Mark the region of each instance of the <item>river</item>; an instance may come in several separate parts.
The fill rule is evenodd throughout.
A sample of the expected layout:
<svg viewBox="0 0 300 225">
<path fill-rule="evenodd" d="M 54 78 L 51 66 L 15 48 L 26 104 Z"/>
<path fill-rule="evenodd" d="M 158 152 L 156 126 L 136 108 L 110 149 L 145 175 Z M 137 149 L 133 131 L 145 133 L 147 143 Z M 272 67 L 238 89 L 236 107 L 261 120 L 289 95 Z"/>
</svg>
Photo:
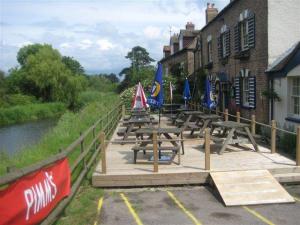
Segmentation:
<svg viewBox="0 0 300 225">
<path fill-rule="evenodd" d="M 38 143 L 45 133 L 55 126 L 57 122 L 57 119 L 48 119 L 44 120 L 13 125 L 10 126 L 0 127 L 0 151 L 5 151 L 8 155 L 12 155 L 19 151 L 21 151 L 24 147 L 32 145 Z"/>
</svg>

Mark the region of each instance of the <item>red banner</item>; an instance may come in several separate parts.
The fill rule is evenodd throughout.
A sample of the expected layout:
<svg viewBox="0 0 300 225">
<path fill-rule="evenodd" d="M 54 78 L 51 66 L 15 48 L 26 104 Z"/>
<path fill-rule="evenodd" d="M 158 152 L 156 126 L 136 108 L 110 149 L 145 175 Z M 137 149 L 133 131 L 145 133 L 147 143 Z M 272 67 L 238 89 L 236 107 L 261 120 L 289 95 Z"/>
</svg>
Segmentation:
<svg viewBox="0 0 300 225">
<path fill-rule="evenodd" d="M 0 225 L 11 225 L 15 224 L 20 225 L 36 224 L 42 221 L 51 211 L 57 204 L 62 199 L 70 194 L 70 184 L 71 176 L 68 160 L 65 158 L 46 168 L 45 168 L 23 177 L 11 184 L 5 189 L 0 191 Z"/>
</svg>

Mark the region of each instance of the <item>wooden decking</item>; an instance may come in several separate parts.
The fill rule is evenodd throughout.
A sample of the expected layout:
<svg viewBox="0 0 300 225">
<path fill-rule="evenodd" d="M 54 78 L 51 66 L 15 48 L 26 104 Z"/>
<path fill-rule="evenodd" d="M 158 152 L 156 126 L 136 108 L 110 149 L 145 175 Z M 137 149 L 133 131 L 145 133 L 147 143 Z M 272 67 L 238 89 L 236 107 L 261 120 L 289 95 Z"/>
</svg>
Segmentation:
<svg viewBox="0 0 300 225">
<path fill-rule="evenodd" d="M 213 144 L 211 146 L 211 170 L 207 172 L 204 168 L 205 158 L 204 151 L 201 147 L 204 141 L 191 137 L 187 131 L 183 137 L 188 139 L 185 143 L 185 154 L 181 156 L 181 164 L 177 165 L 177 155 L 171 165 L 159 165 L 159 173 L 153 173 L 153 164 L 150 162 L 133 164 L 133 152 L 131 149 L 134 144 L 124 144 L 124 145 L 109 143 L 106 150 L 107 166 L 107 174 L 101 173 L 101 161 L 97 166 L 93 174 L 93 185 L 97 187 L 143 186 L 151 185 L 199 184 L 208 182 L 209 172 L 214 171 L 254 170 L 267 169 L 273 174 L 277 174 L 300 173 L 300 168 L 296 166 L 295 161 L 277 153 L 272 154 L 268 148 L 259 145 L 260 152 L 255 152 L 250 148 L 251 144 L 238 147 L 230 146 L 221 156 L 215 152 L 221 147 Z M 161 124 L 162 127 L 169 127 L 167 118 L 162 117 Z M 117 135 L 118 126 L 111 140 L 120 139 Z M 143 152 L 138 152 L 138 159 L 143 157 Z"/>
</svg>

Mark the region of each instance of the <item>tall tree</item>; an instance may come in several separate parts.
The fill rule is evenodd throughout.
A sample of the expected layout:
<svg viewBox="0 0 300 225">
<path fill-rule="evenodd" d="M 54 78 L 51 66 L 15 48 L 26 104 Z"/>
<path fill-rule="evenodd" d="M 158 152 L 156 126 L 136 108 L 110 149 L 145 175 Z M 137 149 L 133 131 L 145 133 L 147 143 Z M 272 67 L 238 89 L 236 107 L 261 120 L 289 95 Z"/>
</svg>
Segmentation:
<svg viewBox="0 0 300 225">
<path fill-rule="evenodd" d="M 156 61 L 150 57 L 149 54 L 145 48 L 138 46 L 134 46 L 130 52 L 129 51 L 125 58 L 129 59 L 131 60 L 131 64 L 133 68 L 138 70 L 143 67 L 146 66 L 150 65 L 150 63 Z"/>
<path fill-rule="evenodd" d="M 39 50 L 40 49 L 44 46 L 46 46 L 47 45 L 37 44 L 32 44 L 23 47 L 18 51 L 17 56 L 17 60 L 21 66 L 24 66 L 26 63 L 28 56 L 36 54 Z"/>
<path fill-rule="evenodd" d="M 67 56 L 63 56 L 62 58 L 62 62 L 66 65 L 67 68 L 71 70 L 73 74 L 84 74 L 84 69 L 79 62 L 72 57 Z"/>
</svg>

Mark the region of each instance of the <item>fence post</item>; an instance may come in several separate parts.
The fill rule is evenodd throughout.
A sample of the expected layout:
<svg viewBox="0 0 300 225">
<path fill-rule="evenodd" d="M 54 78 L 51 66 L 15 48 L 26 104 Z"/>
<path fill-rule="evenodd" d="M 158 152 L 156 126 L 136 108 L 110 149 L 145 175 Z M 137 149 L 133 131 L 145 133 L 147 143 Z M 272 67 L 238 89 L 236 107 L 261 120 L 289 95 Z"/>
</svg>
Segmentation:
<svg viewBox="0 0 300 225">
<path fill-rule="evenodd" d="M 84 139 L 82 139 L 82 141 L 80 143 L 80 147 L 81 155 L 84 151 Z M 84 156 L 83 161 L 83 167 L 86 168 L 86 161 Z M 80 132 L 80 139 L 82 135 L 82 132 Z"/>
<path fill-rule="evenodd" d="M 276 122 L 277 121 L 273 120 L 271 122 L 271 152 L 272 154 L 276 152 Z"/>
<path fill-rule="evenodd" d="M 224 120 L 227 121 L 228 121 L 228 109 L 225 109 L 224 114 Z"/>
<path fill-rule="evenodd" d="M 154 172 L 158 172 L 158 148 L 157 135 L 157 131 L 153 131 L 153 170 Z"/>
<path fill-rule="evenodd" d="M 106 163 L 106 154 L 105 139 L 105 133 L 103 132 L 100 133 L 100 137 L 101 153 L 101 159 L 102 173 L 105 174 L 106 174 L 107 170 Z"/>
<path fill-rule="evenodd" d="M 94 140 L 96 136 L 95 131 L 95 125 L 93 128 L 93 140 Z M 97 146 L 95 141 L 94 146 L 94 151 L 98 150 L 97 149 Z"/>
<path fill-rule="evenodd" d="M 122 118 L 124 118 L 126 113 L 126 109 L 124 103 L 122 106 Z"/>
<path fill-rule="evenodd" d="M 205 131 L 205 170 L 210 170 L 210 132 L 209 128 L 206 128 Z"/>
<path fill-rule="evenodd" d="M 236 114 L 237 118 L 236 119 L 239 124 L 240 122 L 240 113 L 239 110 Z"/>
<path fill-rule="evenodd" d="M 219 107 L 216 107 L 216 112 L 215 110 L 217 116 L 219 113 Z"/>
<path fill-rule="evenodd" d="M 296 166 L 300 166 L 300 126 L 298 126 L 297 129 L 297 135 L 296 150 Z"/>
<path fill-rule="evenodd" d="M 251 132 L 254 136 L 256 132 L 256 118 L 254 114 L 251 116 Z"/>
<path fill-rule="evenodd" d="M 6 168 L 7 172 L 8 173 L 16 171 L 16 166 L 12 165 L 13 166 L 9 166 Z"/>
</svg>

